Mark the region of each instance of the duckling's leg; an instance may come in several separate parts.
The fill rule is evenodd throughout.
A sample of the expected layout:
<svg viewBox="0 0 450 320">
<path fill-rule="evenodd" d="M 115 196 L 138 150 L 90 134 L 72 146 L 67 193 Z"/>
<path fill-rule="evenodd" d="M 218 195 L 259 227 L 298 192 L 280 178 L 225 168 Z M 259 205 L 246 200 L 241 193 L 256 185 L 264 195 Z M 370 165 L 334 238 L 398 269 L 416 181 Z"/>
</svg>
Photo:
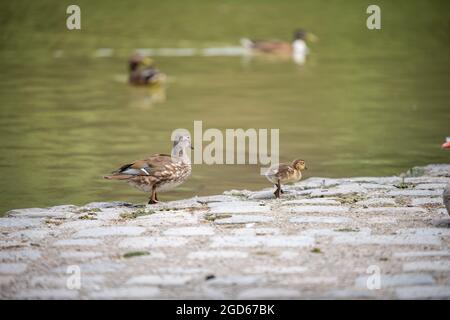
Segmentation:
<svg viewBox="0 0 450 320">
<path fill-rule="evenodd" d="M 274 193 L 274 194 L 276 198 L 280 198 L 281 187 L 280 180 L 277 181 L 279 182 L 275 185 L 277 188 Z"/>
<path fill-rule="evenodd" d="M 148 204 L 154 204 L 158 203 L 158 200 L 156 198 L 156 186 L 153 186 L 152 189 L 152 193 L 149 201 Z"/>
</svg>

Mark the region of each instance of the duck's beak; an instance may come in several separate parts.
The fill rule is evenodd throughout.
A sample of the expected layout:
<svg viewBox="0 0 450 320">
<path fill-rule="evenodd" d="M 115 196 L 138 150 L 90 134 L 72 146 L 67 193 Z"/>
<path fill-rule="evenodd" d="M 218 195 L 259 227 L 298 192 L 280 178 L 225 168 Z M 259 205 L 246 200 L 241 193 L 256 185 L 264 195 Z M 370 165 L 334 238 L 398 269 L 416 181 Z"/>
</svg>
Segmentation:
<svg viewBox="0 0 450 320">
<path fill-rule="evenodd" d="M 194 147 L 192 145 L 190 146 L 191 150 L 194 150 Z"/>
<path fill-rule="evenodd" d="M 444 144 L 442 144 L 441 148 L 444 149 L 450 149 L 450 141 L 445 142 Z"/>
<path fill-rule="evenodd" d="M 312 33 L 308 32 L 307 32 L 306 36 L 306 40 L 312 42 L 316 42 L 320 39 L 317 36 Z"/>
</svg>

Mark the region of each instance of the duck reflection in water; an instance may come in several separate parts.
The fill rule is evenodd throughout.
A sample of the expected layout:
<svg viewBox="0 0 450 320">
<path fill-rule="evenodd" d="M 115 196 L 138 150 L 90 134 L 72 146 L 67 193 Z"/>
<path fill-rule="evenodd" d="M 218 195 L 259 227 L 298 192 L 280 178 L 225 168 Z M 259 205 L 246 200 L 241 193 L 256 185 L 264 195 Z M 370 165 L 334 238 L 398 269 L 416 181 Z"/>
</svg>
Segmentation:
<svg viewBox="0 0 450 320">
<path fill-rule="evenodd" d="M 155 66 L 153 59 L 144 56 L 139 53 L 134 53 L 129 60 L 129 83 L 134 86 L 141 88 L 132 89 L 130 106 L 145 109 L 150 107 L 156 103 L 160 103 L 166 101 L 166 84 L 167 76 L 158 69 Z"/>
</svg>

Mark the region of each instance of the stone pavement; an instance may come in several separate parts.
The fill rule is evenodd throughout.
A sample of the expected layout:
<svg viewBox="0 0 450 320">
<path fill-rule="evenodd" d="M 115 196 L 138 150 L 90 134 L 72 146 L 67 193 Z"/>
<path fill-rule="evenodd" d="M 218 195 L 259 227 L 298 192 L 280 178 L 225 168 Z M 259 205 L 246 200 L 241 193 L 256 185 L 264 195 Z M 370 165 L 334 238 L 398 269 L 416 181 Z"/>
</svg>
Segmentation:
<svg viewBox="0 0 450 320">
<path fill-rule="evenodd" d="M 170 299 L 174 298 L 193 299 L 295 299 L 310 298 L 333 299 L 349 298 L 366 299 L 450 299 L 450 220 L 442 201 L 443 188 L 450 182 L 450 165 L 431 165 L 413 169 L 403 182 L 400 177 L 370 177 L 335 179 L 311 178 L 288 187 L 282 199 L 273 199 L 272 188 L 256 192 L 232 190 L 221 195 L 194 198 L 148 206 L 138 206 L 123 202 L 91 203 L 81 207 L 66 205 L 42 209 L 38 208 L 13 210 L 4 218 L 0 218 L 0 282 L 2 299 Z"/>
</svg>

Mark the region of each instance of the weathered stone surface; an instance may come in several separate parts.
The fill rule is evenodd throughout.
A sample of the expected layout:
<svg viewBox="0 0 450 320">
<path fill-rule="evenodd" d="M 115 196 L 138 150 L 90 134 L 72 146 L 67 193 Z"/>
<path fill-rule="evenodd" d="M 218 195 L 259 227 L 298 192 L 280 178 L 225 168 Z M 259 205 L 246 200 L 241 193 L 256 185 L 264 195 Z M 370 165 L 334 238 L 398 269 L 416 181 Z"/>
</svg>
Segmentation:
<svg viewBox="0 0 450 320">
<path fill-rule="evenodd" d="M 216 237 L 212 238 L 212 247 L 256 247 L 260 246 L 275 247 L 295 247 L 310 246 L 314 244 L 314 238 L 305 236 L 268 236 L 264 237 L 256 236 L 223 236 L 221 237 Z"/>
<path fill-rule="evenodd" d="M 263 276 L 259 275 L 226 275 L 228 276 L 224 276 L 218 277 L 208 281 L 208 285 L 219 286 L 234 286 L 238 285 L 243 286 L 258 284 L 264 283 L 265 282 L 265 278 Z"/>
<path fill-rule="evenodd" d="M 371 232 L 371 229 L 367 228 L 356 229 L 348 228 L 337 228 L 335 229 L 323 228 L 321 229 L 309 229 L 302 232 L 301 234 L 307 236 L 333 236 L 337 238 L 344 237 L 355 237 L 357 236 L 366 237 L 370 236 Z"/>
<path fill-rule="evenodd" d="M 440 245 L 441 241 L 440 241 L 439 237 L 433 236 L 423 236 L 417 237 L 410 235 L 405 234 L 403 235 L 342 235 L 334 237 L 333 243 L 337 244 L 360 245 L 366 244 L 389 245 Z"/>
<path fill-rule="evenodd" d="M 305 205 L 301 206 L 297 206 L 283 209 L 286 210 L 292 213 L 331 213 L 329 214 L 336 213 L 344 213 L 349 211 L 349 208 L 344 206 L 314 206 Z"/>
<path fill-rule="evenodd" d="M 414 190 L 406 189 L 402 190 L 398 189 L 400 190 L 393 190 L 391 191 L 386 195 L 391 196 L 400 196 L 419 197 L 421 196 L 424 197 L 442 196 L 442 191 L 438 190 Z"/>
<path fill-rule="evenodd" d="M 95 291 L 90 294 L 90 297 L 96 299 L 151 299 L 157 297 L 161 291 L 156 287 L 124 287 L 122 288 L 111 288 L 100 291 Z"/>
<path fill-rule="evenodd" d="M 56 241 L 52 244 L 55 246 L 96 246 L 102 243 L 103 241 L 99 239 L 95 239 L 86 238 L 82 239 L 65 239 Z"/>
<path fill-rule="evenodd" d="M 396 288 L 396 294 L 399 299 L 448 299 L 450 296 L 450 286 L 411 286 L 413 287 Z"/>
<path fill-rule="evenodd" d="M 51 275 L 35 276 L 31 278 L 30 282 L 30 286 L 33 287 L 56 289 L 69 289 L 68 284 L 71 284 L 70 274 L 66 274 L 59 276 Z M 82 274 L 80 278 L 80 290 L 84 290 L 89 289 L 96 290 L 100 289 L 106 280 L 106 278 L 102 275 L 86 275 Z M 69 291 L 74 291 L 73 289 Z"/>
<path fill-rule="evenodd" d="M 233 230 L 233 234 L 237 235 L 252 236 L 271 235 L 275 235 L 280 234 L 280 229 L 276 228 L 261 228 L 248 227 L 244 228 L 241 228 Z"/>
<path fill-rule="evenodd" d="M 439 260 L 437 261 L 420 261 L 408 262 L 403 264 L 403 270 L 406 271 L 443 271 L 450 272 L 450 260 Z"/>
<path fill-rule="evenodd" d="M 302 273 L 308 270 L 307 269 L 307 268 L 303 266 L 272 266 L 262 265 L 264 266 L 258 265 L 260 266 L 254 266 L 247 268 L 244 269 L 244 272 L 251 273 L 258 273 L 281 274 L 285 274 Z"/>
<path fill-rule="evenodd" d="M 43 224 L 43 219 L 33 218 L 22 218 L 16 217 L 18 218 L 0 218 L 0 228 L 18 228 L 35 227 L 39 226 Z"/>
<path fill-rule="evenodd" d="M 261 223 L 270 222 L 274 220 L 274 218 L 268 216 L 258 215 L 254 215 L 246 214 L 244 215 L 234 215 L 228 218 L 223 218 L 215 220 L 215 224 L 238 224 L 257 223 Z"/>
<path fill-rule="evenodd" d="M 336 185 L 338 186 L 334 187 L 326 189 L 316 190 L 312 192 L 311 192 L 310 196 L 313 197 L 321 197 L 338 196 L 352 194 L 363 194 L 367 193 L 367 189 L 363 187 L 359 184 L 354 183 L 350 183 L 348 184 Z"/>
<path fill-rule="evenodd" d="M 320 216 L 302 216 L 298 217 L 294 217 L 288 220 L 291 222 L 296 223 L 317 223 L 336 224 L 349 223 L 353 220 L 352 219 L 344 217 L 340 217 Z"/>
<path fill-rule="evenodd" d="M 406 234 L 410 235 L 412 234 L 420 236 L 450 236 L 450 228 L 410 228 L 406 229 L 400 229 L 396 232 L 399 234 Z"/>
<path fill-rule="evenodd" d="M 358 205 L 365 206 L 374 206 L 376 207 L 381 206 L 385 207 L 392 206 L 396 206 L 396 203 L 394 198 L 384 198 L 372 197 L 374 198 L 365 199 L 357 202 Z"/>
<path fill-rule="evenodd" d="M 367 214 L 371 213 L 382 214 L 392 214 L 396 215 L 411 214 L 425 214 L 427 213 L 426 209 L 425 209 L 418 207 L 373 207 L 371 208 L 361 208 L 357 210 L 358 213 Z"/>
<path fill-rule="evenodd" d="M 402 286 L 427 285 L 431 285 L 435 283 L 435 282 L 432 276 L 428 274 L 424 274 L 404 273 L 406 274 L 387 275 L 381 274 L 380 279 L 380 284 L 381 288 L 397 287 Z M 367 283 L 369 276 L 359 276 L 355 281 L 355 286 L 359 288 L 368 288 Z"/>
<path fill-rule="evenodd" d="M 103 253 L 99 252 L 87 251 L 63 251 L 65 252 L 61 252 L 60 256 L 63 258 L 83 259 L 95 258 L 103 256 Z"/>
<path fill-rule="evenodd" d="M 23 263 L 2 263 L 4 262 L 0 263 L 0 274 L 20 274 L 26 271 L 27 267 L 27 264 Z"/>
<path fill-rule="evenodd" d="M 210 210 L 208 211 L 212 214 L 230 214 L 251 213 L 261 213 L 270 212 L 270 206 L 267 206 L 262 203 L 251 201 L 234 201 L 232 202 L 226 202 L 210 203 L 209 206 Z"/>
<path fill-rule="evenodd" d="M 37 250 L 29 249 L 25 249 L 21 250 L 0 251 L 0 261 L 12 261 L 25 260 L 29 260 L 31 261 L 39 259 L 41 257 L 41 253 Z"/>
<path fill-rule="evenodd" d="M 127 284 L 134 285 L 146 285 L 167 286 L 179 286 L 184 285 L 189 282 L 192 278 L 192 276 L 184 275 L 177 275 L 170 274 L 166 275 L 147 275 L 137 276 L 130 278 L 127 282 Z"/>
<path fill-rule="evenodd" d="M 208 259 L 232 259 L 241 258 L 245 258 L 249 257 L 247 252 L 239 251 L 199 251 L 195 252 L 192 252 L 187 255 L 188 259 L 197 259 L 201 260 Z"/>
<path fill-rule="evenodd" d="M 141 248 L 162 247 L 177 247 L 182 246 L 188 243 L 188 241 L 186 238 L 176 237 L 131 237 L 121 241 L 119 244 L 119 247 L 124 248 Z"/>
<path fill-rule="evenodd" d="M 322 205 L 320 206 L 327 205 L 341 205 L 341 203 L 334 198 L 311 198 L 307 199 L 302 199 L 286 201 L 282 204 L 287 206 L 294 205 Z"/>
<path fill-rule="evenodd" d="M 238 294 L 237 299 L 244 299 L 242 300 L 251 299 L 282 299 L 295 298 L 299 296 L 300 292 L 296 290 L 291 289 L 279 288 L 254 288 L 252 289 L 248 289 L 243 291 Z"/>
<path fill-rule="evenodd" d="M 194 198 L 145 206 L 120 202 L 110 203 L 91 203 L 82 207 L 68 206 L 14 210 L 5 218 L 0 218 L 0 299 L 205 299 L 298 298 L 403 299 L 410 298 L 447 299 L 450 282 L 450 219 L 442 201 L 443 185 L 450 183 L 450 173 L 441 171 L 450 166 L 432 166 L 415 170 L 416 177 L 406 177 L 407 189 L 397 188 L 403 182 L 401 177 L 312 178 L 282 187 L 285 192 L 280 199 L 273 199 L 273 187 L 258 191 L 234 190 L 221 195 Z M 369 290 L 365 285 L 373 265 L 380 269 L 381 290 Z M 80 290 L 69 290 L 68 282 L 79 272 L 81 283 Z"/>
<path fill-rule="evenodd" d="M 92 237 L 118 236 L 136 236 L 140 235 L 145 232 L 145 228 L 141 227 L 114 226 L 112 227 L 102 227 L 92 228 L 81 230 L 74 235 L 75 238 Z"/>
<path fill-rule="evenodd" d="M 214 233 L 214 229 L 210 227 L 202 226 L 198 226 L 200 227 L 187 227 L 171 228 L 165 231 L 163 235 L 176 236 L 204 236 L 213 235 Z"/>
<path fill-rule="evenodd" d="M 394 253 L 393 257 L 400 258 L 406 258 L 427 257 L 445 257 L 450 256 L 450 250 L 446 250 L 444 251 L 418 251 L 398 252 Z"/>
<path fill-rule="evenodd" d="M 62 289 L 31 289 L 20 292 L 14 298 L 21 299 L 59 299 L 65 300 L 72 299 L 77 299 L 80 293 L 76 290 Z"/>
<path fill-rule="evenodd" d="M 8 236 L 12 238 L 22 238 L 22 239 L 34 241 L 41 240 L 51 235 L 55 235 L 56 233 L 57 232 L 46 229 L 35 229 L 37 230 L 31 229 L 25 229 L 27 230 L 22 230 L 15 232 L 10 233 Z"/>
<path fill-rule="evenodd" d="M 414 206 L 416 206 L 428 204 L 434 204 L 443 205 L 443 201 L 442 197 L 433 197 L 431 198 L 427 197 L 417 197 L 419 198 L 414 198 L 411 200 L 411 204 Z"/>
<path fill-rule="evenodd" d="M 397 223 L 397 219 L 392 217 L 379 216 L 377 217 L 370 217 L 366 219 L 367 223 L 372 224 L 395 224 Z"/>
</svg>

